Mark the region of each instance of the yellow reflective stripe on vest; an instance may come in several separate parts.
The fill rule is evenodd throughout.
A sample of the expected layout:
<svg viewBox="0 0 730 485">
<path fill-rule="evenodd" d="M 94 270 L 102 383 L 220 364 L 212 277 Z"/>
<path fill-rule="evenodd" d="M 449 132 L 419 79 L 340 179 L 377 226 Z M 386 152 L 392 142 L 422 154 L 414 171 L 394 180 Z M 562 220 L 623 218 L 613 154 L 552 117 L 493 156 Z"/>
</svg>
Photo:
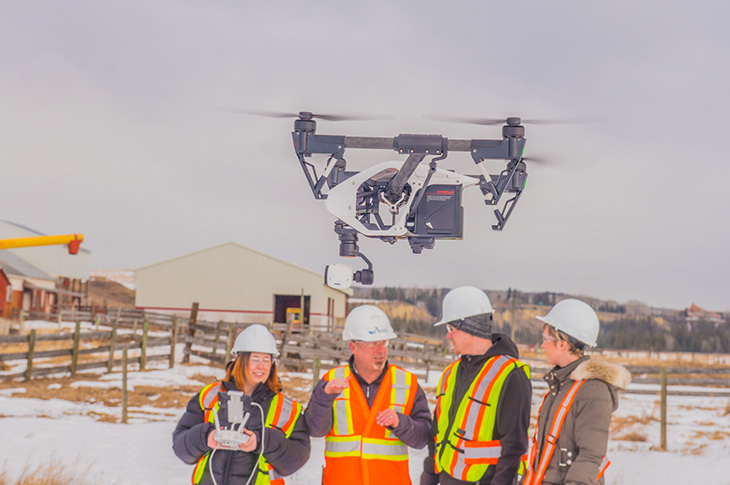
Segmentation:
<svg viewBox="0 0 730 485">
<path fill-rule="evenodd" d="M 329 436 L 325 437 L 325 456 L 335 457 L 350 456 L 360 456 L 360 453 L 362 436 L 358 435 L 354 435 L 350 436 Z"/>
<path fill-rule="evenodd" d="M 211 408 L 214 401 L 217 402 L 218 392 L 222 391 L 222 385 L 217 382 L 216 383 L 210 384 L 203 388 L 204 389 L 200 392 L 199 399 L 200 405 L 203 410 Z"/>
<path fill-rule="evenodd" d="M 481 462 L 488 463 L 499 458 L 501 454 L 502 447 L 499 441 L 497 440 L 490 442 L 473 442 L 465 443 L 464 452 L 464 459 L 467 464 Z"/>
<path fill-rule="evenodd" d="M 220 408 L 218 401 L 218 393 L 222 387 L 220 383 L 216 382 L 205 386 L 199 395 L 199 403 L 204 413 L 204 418 L 207 422 L 214 423 L 214 415 L 210 410 L 214 408 L 216 411 Z M 207 465 L 211 452 L 209 451 L 199 459 L 193 471 L 192 481 L 193 485 L 197 484 L 201 481 Z"/>
<path fill-rule="evenodd" d="M 493 364 L 485 376 L 481 380 L 479 384 L 471 395 L 472 399 L 481 403 L 486 403 L 487 398 L 486 394 L 491 385 L 493 380 L 502 369 L 505 364 L 511 360 L 501 355 Z M 481 406 L 474 405 L 470 405 L 466 419 L 459 424 L 459 428 L 466 431 L 463 436 L 465 440 L 473 440 L 479 431 L 476 425 L 481 410 Z M 459 422 L 457 413 L 457 424 Z M 497 414 L 495 409 L 494 414 Z"/>
<path fill-rule="evenodd" d="M 362 445 L 362 459 L 377 459 L 393 461 L 399 461 L 408 460 L 407 446 L 398 440 L 382 439 L 368 438 L 364 438 Z"/>
<path fill-rule="evenodd" d="M 353 431 L 352 414 L 349 408 L 350 400 L 350 388 L 349 386 L 344 389 L 342 393 L 336 397 L 334 404 L 333 428 L 336 435 L 350 435 Z M 334 379 L 339 379 L 343 380 L 350 376 L 349 366 L 346 365 L 332 369 L 328 373 L 327 381 Z"/>
<path fill-rule="evenodd" d="M 391 365 L 390 368 L 392 386 L 390 400 L 390 408 L 399 413 L 404 414 L 404 410 L 406 405 L 409 401 L 413 375 L 395 366 Z M 397 439 L 390 429 L 386 428 L 385 433 L 386 438 L 392 438 Z"/>
<path fill-rule="evenodd" d="M 270 404 L 265 422 L 266 426 L 270 428 L 276 426 L 284 432 L 286 438 L 289 438 L 292 433 L 295 424 L 301 414 L 302 406 L 297 402 L 292 400 L 280 393 L 276 393 Z M 263 485 L 278 480 L 278 483 L 283 483 L 283 477 L 276 472 L 262 454 L 259 461 L 259 469 L 264 473 L 259 473 L 255 481 L 255 485 Z M 279 401 L 282 401 L 281 406 L 281 410 L 276 420 L 276 412 L 279 405 Z M 289 422 L 292 415 L 297 416 Z"/>
<path fill-rule="evenodd" d="M 401 369 L 391 365 L 392 383 L 391 397 L 390 401 L 392 406 L 399 406 L 401 413 L 403 408 L 404 408 L 408 398 L 408 391 L 410 388 L 410 378 L 411 376 Z"/>
<path fill-rule="evenodd" d="M 193 485 L 197 484 L 201 481 L 206 468 L 207 463 L 211 452 L 207 452 L 199 459 L 193 471 L 192 482 Z"/>
<path fill-rule="evenodd" d="M 335 400 L 334 405 L 332 435 L 325 436 L 325 457 L 360 457 L 364 459 L 407 460 L 407 446 L 386 428 L 384 439 L 366 438 L 360 435 L 353 435 L 354 429 L 349 385 Z M 403 413 L 407 404 L 412 400 L 413 386 L 415 377 L 411 373 L 392 365 L 388 369 L 391 379 L 391 387 L 388 406 L 398 412 Z M 351 375 L 349 365 L 331 369 L 325 376 L 326 381 L 334 379 L 344 379 Z"/>
</svg>

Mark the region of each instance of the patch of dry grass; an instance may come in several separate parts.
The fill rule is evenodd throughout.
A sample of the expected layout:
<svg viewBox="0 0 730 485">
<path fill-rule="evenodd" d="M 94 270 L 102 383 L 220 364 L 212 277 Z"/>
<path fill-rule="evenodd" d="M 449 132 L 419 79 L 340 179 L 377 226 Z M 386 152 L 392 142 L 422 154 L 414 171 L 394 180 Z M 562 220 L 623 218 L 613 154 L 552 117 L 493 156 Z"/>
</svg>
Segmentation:
<svg viewBox="0 0 730 485">
<path fill-rule="evenodd" d="M 635 425 L 648 425 L 653 422 L 659 422 L 659 419 L 652 415 L 636 416 L 613 416 L 610 426 L 610 432 L 612 436 Z M 619 437 L 614 439 L 620 439 Z"/>
<path fill-rule="evenodd" d="M 702 455 L 707 447 L 707 444 L 703 444 L 695 447 L 690 447 L 688 442 L 688 445 L 684 454 L 687 455 L 699 456 Z"/>
<path fill-rule="evenodd" d="M 649 440 L 646 434 L 638 432 L 628 432 L 621 435 L 612 438 L 612 440 L 620 441 L 641 442 L 645 442 Z"/>
<path fill-rule="evenodd" d="M 694 439 L 698 439 L 702 438 L 716 441 L 720 441 L 724 440 L 730 436 L 730 432 L 724 431 L 714 430 L 716 431 L 696 431 L 693 436 Z"/>
<path fill-rule="evenodd" d="M 724 416 L 726 416 L 730 414 L 730 402 L 728 402 L 728 404 L 725 409 L 723 415 Z"/>
<path fill-rule="evenodd" d="M 121 389 L 111 388 L 74 387 L 70 384 L 79 381 L 98 381 L 100 376 L 96 374 L 85 374 L 72 378 L 68 377 L 60 378 L 38 378 L 27 382 L 9 381 L 0 381 L 0 389 L 24 387 L 27 391 L 21 394 L 23 398 L 52 399 L 60 399 L 72 402 L 95 402 L 112 407 L 121 406 Z M 134 407 L 149 406 L 167 409 L 176 409 L 184 406 L 193 395 L 201 390 L 202 386 L 195 386 L 191 385 L 173 388 L 161 386 L 136 386 L 128 391 L 128 407 Z M 205 383 L 213 382 L 212 376 L 195 375 L 195 379 Z M 115 422 L 114 416 L 100 415 L 100 421 Z M 49 389 L 49 384 L 60 384 L 60 388 Z"/>
<path fill-rule="evenodd" d="M 5 463 L 3 468 L 0 472 L 0 485 L 65 485 L 71 483 L 78 485 L 93 485 L 102 483 L 98 480 L 92 481 L 88 479 L 92 465 L 84 466 L 68 466 L 63 464 L 56 457 L 52 456 L 48 461 L 36 466 L 28 464 L 24 467 L 19 476 L 15 479 L 11 479 L 7 470 L 7 463 Z"/>
<path fill-rule="evenodd" d="M 307 404 L 311 396 L 311 381 L 312 380 L 297 376 L 291 376 L 287 381 L 282 381 L 283 386 L 283 393 L 287 396 L 293 399 L 303 405 Z"/>
</svg>

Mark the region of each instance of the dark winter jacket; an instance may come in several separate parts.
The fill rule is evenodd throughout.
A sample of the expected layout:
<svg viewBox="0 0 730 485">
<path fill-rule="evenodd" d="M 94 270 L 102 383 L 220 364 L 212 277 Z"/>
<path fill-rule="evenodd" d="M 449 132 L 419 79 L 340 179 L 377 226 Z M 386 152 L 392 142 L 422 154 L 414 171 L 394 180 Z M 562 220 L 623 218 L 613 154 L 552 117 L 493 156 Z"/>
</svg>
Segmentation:
<svg viewBox="0 0 730 485">
<path fill-rule="evenodd" d="M 290 437 L 286 438 L 283 431 L 277 428 L 267 427 L 265 431 L 265 447 L 263 456 L 281 476 L 290 475 L 303 466 L 309 457 L 310 449 L 309 435 L 301 415 L 296 422 Z M 208 435 L 215 425 L 204 421 L 204 412 L 201 408 L 198 392 L 189 402 L 186 410 L 173 433 L 173 449 L 176 455 L 187 464 L 194 464 L 206 453 L 212 449 L 207 446 Z M 262 417 L 258 407 L 251 405 L 251 416 L 245 427 L 257 436 L 257 449 L 252 452 L 217 450 L 212 457 L 212 466 L 218 485 L 237 485 L 246 483 L 257 461 L 261 448 Z M 275 393 L 263 384 L 259 384 L 252 393 L 251 399 L 260 405 L 264 413 L 268 413 L 269 407 Z M 222 425 L 230 429 L 231 425 L 227 418 L 227 393 L 219 393 L 219 417 Z M 212 484 L 208 464 L 200 484 Z M 233 382 L 222 382 L 227 390 L 237 390 Z"/>
<path fill-rule="evenodd" d="M 549 388 L 539 416 L 537 435 L 538 454 L 534 464 L 536 469 L 545 443 L 546 430 L 551 426 L 556 410 L 574 382 L 578 380 L 587 379 L 577 393 L 566 417 L 556 445 L 555 451 L 545 474 L 543 484 L 591 485 L 604 483 L 604 479 L 596 480 L 602 458 L 606 453 L 611 416 L 618 406 L 618 389 L 625 389 L 631 378 L 630 373 L 621 366 L 598 361 L 591 361 L 587 355 L 564 367 L 555 367 L 544 377 Z"/>
<path fill-rule="evenodd" d="M 397 427 L 389 429 L 406 445 L 418 449 L 423 448 L 427 443 L 431 421 L 431 416 L 426 396 L 419 383 L 411 411 L 409 415 L 398 413 L 399 423 Z M 326 382 L 322 378 L 316 386 L 304 415 L 311 436 L 318 437 L 325 436 L 333 426 L 333 405 L 337 396 L 328 394 L 324 390 Z M 350 356 L 349 365 L 352 375 L 360 386 L 370 408 L 372 406 L 383 378 L 389 367 L 387 361 L 382 373 L 376 380 L 369 384 L 356 372 L 353 363 L 354 357 Z"/>
<path fill-rule="evenodd" d="M 514 368 L 504 382 L 499 400 L 494 431 L 494 439 L 501 442 L 502 451 L 497 464 L 488 468 L 484 476 L 477 482 L 467 482 L 456 479 L 444 471 L 437 475 L 434 468 L 435 438 L 438 432 L 438 426 L 435 415 L 433 422 L 429 444 L 429 453 L 424 462 L 424 471 L 420 480 L 420 485 L 450 484 L 455 485 L 471 483 L 478 483 L 482 485 L 510 485 L 515 484 L 521 458 L 527 452 L 531 397 L 532 391 L 530 381 L 522 370 Z M 449 422 L 453 424 L 461 400 L 484 365 L 490 358 L 502 355 L 518 358 L 519 354 L 517 347 L 506 335 L 492 334 L 492 346 L 484 355 L 463 355 L 457 371 L 452 404 L 449 413 Z"/>
</svg>

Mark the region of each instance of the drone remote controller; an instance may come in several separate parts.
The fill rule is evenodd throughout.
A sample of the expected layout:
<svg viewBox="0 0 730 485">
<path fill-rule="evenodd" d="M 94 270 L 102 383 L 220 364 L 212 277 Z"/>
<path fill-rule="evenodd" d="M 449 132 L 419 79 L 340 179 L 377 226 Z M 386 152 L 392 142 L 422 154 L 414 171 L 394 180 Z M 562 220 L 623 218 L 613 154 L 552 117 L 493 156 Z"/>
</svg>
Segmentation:
<svg viewBox="0 0 730 485">
<path fill-rule="evenodd" d="M 250 413 L 246 412 L 237 430 L 230 429 L 221 429 L 221 427 L 217 411 L 214 410 L 214 415 L 216 430 L 214 437 L 215 441 L 219 444 L 221 449 L 233 450 L 237 450 L 241 444 L 245 444 L 251 437 L 242 431 L 250 417 Z"/>
<path fill-rule="evenodd" d="M 216 409 L 213 409 L 216 433 L 215 431 L 214 440 L 220 445 L 220 449 L 233 450 L 237 450 L 241 444 L 245 444 L 251 437 L 244 433 L 245 426 L 250 417 L 250 413 L 244 410 L 243 399 L 243 394 L 239 391 L 229 391 L 228 412 L 229 421 L 232 423 L 232 428 L 238 423 L 237 429 L 222 429 L 219 417 Z"/>
</svg>

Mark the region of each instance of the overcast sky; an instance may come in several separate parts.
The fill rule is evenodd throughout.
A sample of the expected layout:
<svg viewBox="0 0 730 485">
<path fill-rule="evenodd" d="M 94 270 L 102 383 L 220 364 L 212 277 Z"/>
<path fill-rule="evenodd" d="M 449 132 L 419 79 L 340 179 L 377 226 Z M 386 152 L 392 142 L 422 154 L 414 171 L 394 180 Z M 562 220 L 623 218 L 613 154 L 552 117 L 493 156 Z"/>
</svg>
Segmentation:
<svg viewBox="0 0 730 485">
<path fill-rule="evenodd" d="M 421 115 L 438 114 L 469 117 L 588 118 L 602 121 L 583 125 L 527 126 L 527 154 L 549 159 L 550 163 L 529 165 L 528 187 L 503 232 L 491 231 L 494 217 L 476 189 L 465 192 L 465 236 L 463 241 L 437 241 L 435 249 L 413 256 L 406 241 L 393 246 L 361 237 L 360 249 L 374 262 L 376 285 L 458 286 L 465 283 L 495 289 L 547 290 L 676 308 L 697 304 L 712 310 L 730 310 L 730 213 L 728 125 L 730 114 L 729 9 L 725 2 L 644 1 L 458 2 L 427 5 L 423 2 L 281 2 L 124 0 L 11 2 L 0 3 L 0 139 L 4 203 L 0 217 L 49 234 L 84 233 L 94 269 L 137 268 L 232 240 L 315 271 L 340 260 L 332 218 L 312 195 L 291 146 L 292 120 L 257 118 L 223 111 L 233 109 L 387 114 L 395 118 L 384 122 L 318 122 L 318 133 L 391 137 L 401 133 L 437 133 L 452 138 L 501 138 L 500 128 L 425 121 Z M 348 151 L 349 168 L 362 169 L 375 162 L 397 158 L 395 152 Z M 470 158 L 454 153 L 441 166 L 475 174 Z"/>
</svg>

